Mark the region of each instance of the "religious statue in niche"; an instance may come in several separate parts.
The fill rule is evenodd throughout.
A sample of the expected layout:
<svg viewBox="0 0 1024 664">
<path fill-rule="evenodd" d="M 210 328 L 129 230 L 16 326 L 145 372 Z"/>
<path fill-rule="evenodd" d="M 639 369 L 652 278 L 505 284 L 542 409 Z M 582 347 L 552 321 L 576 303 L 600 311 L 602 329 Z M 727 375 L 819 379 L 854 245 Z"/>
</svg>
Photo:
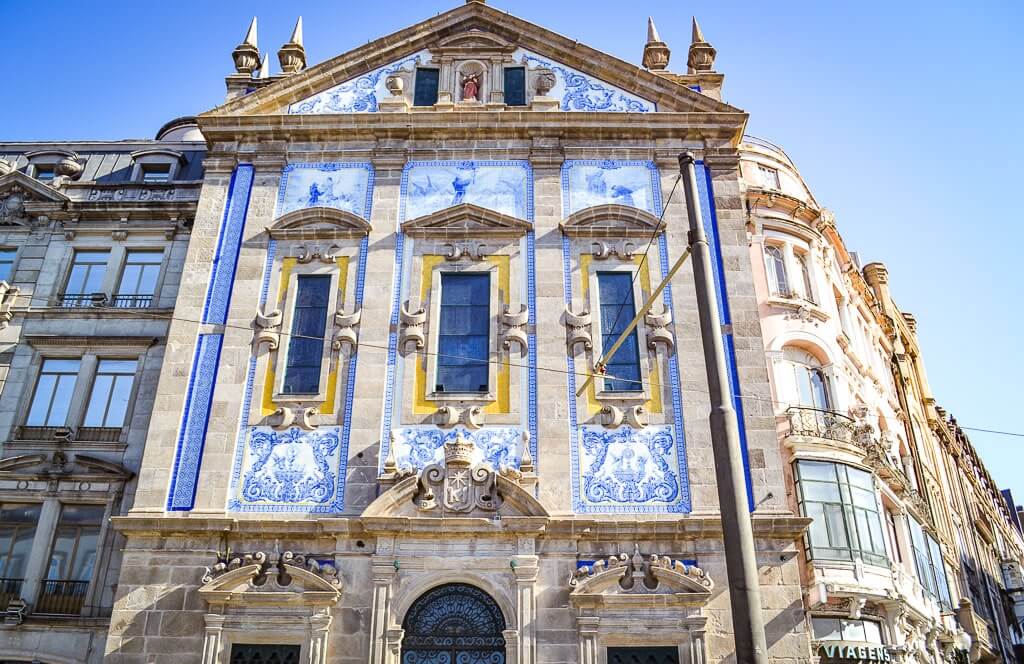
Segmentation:
<svg viewBox="0 0 1024 664">
<path fill-rule="evenodd" d="M 481 72 L 477 71 L 470 71 L 463 75 L 461 84 L 462 88 L 462 101 L 478 101 L 478 95 L 480 90 L 481 76 Z"/>
</svg>

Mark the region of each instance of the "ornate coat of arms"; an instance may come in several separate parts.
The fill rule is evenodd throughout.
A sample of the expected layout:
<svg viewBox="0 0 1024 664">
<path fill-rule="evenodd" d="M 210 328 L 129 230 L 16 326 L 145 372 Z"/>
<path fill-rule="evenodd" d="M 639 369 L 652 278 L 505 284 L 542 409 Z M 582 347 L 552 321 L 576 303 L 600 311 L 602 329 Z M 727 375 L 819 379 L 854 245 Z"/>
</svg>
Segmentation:
<svg viewBox="0 0 1024 664">
<path fill-rule="evenodd" d="M 476 510 L 495 512 L 503 502 L 497 488 L 497 473 L 485 465 L 472 466 L 474 443 L 464 437 L 461 433 L 444 445 L 444 463 L 427 466 L 419 475 L 417 490 L 413 500 L 419 510 L 428 511 L 440 508 L 442 512 L 467 513 Z"/>
</svg>

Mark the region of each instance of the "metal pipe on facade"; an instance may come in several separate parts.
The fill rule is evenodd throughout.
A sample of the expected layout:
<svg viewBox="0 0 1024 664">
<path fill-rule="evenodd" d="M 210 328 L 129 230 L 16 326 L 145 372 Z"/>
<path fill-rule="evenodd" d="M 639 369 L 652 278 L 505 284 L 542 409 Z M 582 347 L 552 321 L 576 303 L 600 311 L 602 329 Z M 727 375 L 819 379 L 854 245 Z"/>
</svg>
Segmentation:
<svg viewBox="0 0 1024 664">
<path fill-rule="evenodd" d="M 767 646 L 762 615 L 756 555 L 748 504 L 737 418 L 730 389 L 710 252 L 699 205 L 694 154 L 687 151 L 678 157 L 684 190 L 689 228 L 689 246 L 692 252 L 696 296 L 709 392 L 711 410 L 709 419 L 720 507 L 737 662 L 743 664 L 768 664 Z"/>
</svg>

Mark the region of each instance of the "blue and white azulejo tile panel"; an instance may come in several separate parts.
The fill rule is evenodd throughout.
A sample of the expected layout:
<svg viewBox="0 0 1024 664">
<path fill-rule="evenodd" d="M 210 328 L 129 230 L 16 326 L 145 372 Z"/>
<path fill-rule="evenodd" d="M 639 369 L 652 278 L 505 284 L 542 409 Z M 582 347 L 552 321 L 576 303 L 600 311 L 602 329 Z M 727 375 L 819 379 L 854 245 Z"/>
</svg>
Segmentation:
<svg viewBox="0 0 1024 664">
<path fill-rule="evenodd" d="M 519 469 L 522 455 L 522 430 L 512 427 L 488 427 L 473 431 L 459 428 L 445 430 L 434 427 L 407 427 L 394 429 L 394 456 L 397 468 L 419 470 L 431 464 L 444 462 L 444 445 L 461 433 L 465 439 L 474 441 L 475 447 L 473 464 L 487 463 L 494 469 L 505 467 Z"/>
<path fill-rule="evenodd" d="M 421 52 L 379 68 L 293 104 L 288 107 L 288 114 L 328 114 L 370 112 L 378 112 L 378 100 L 389 95 L 385 85 L 386 80 L 389 75 L 399 70 L 413 71 L 418 64 L 426 63 L 430 58 L 428 51 Z"/>
<path fill-rule="evenodd" d="M 530 193 L 530 171 L 524 162 L 513 162 L 448 161 L 444 162 L 416 162 L 407 166 L 406 173 L 403 220 L 415 219 L 443 209 L 465 203 L 469 203 L 522 219 L 530 219 L 532 215 Z"/>
<path fill-rule="evenodd" d="M 660 214 L 660 202 L 656 198 L 657 169 L 651 161 L 569 160 L 563 165 L 563 185 L 567 195 L 565 203 L 566 215 L 591 207 L 604 204 L 620 204 L 645 210 L 656 215 Z"/>
<path fill-rule="evenodd" d="M 523 62 L 532 67 L 547 67 L 555 73 L 556 82 L 548 95 L 561 101 L 560 108 L 564 111 L 615 112 L 652 112 L 656 110 L 655 104 L 598 79 L 561 64 L 552 62 L 529 51 L 518 49 L 513 56 L 516 61 Z"/>
<path fill-rule="evenodd" d="M 652 426 L 642 429 L 623 427 L 611 430 L 598 426 L 580 426 L 579 465 L 579 491 L 575 507 L 577 512 L 624 511 L 623 507 L 641 507 L 668 512 L 681 511 L 684 507 L 680 478 L 680 466 L 683 462 L 670 425 Z"/>
<path fill-rule="evenodd" d="M 278 199 L 277 216 L 308 207 L 330 207 L 347 211 L 368 220 L 373 181 L 373 170 L 371 164 L 348 162 L 327 162 L 323 163 L 302 163 L 290 164 L 284 168 Z"/>
<path fill-rule="evenodd" d="M 240 250 L 254 176 L 254 167 L 250 164 L 241 164 L 236 169 L 231 179 L 224 213 L 220 227 L 206 297 L 202 319 L 202 323 L 225 324 L 233 286 L 236 267 Z"/>
<path fill-rule="evenodd" d="M 236 511 L 248 506 L 263 511 L 285 508 L 291 511 L 340 511 L 344 479 L 344 466 L 341 462 L 343 427 L 320 427 L 310 432 L 294 427 L 280 432 L 264 425 L 248 428 L 249 436 L 244 449 L 241 470 L 241 480 L 234 488 L 235 495 L 229 499 L 229 510 Z"/>
<path fill-rule="evenodd" d="M 167 505 L 168 511 L 190 511 L 194 506 L 197 484 L 205 442 L 207 425 L 209 419 L 223 338 L 222 334 L 202 334 L 198 336 L 187 390 L 185 404 L 179 431 Z"/>
</svg>

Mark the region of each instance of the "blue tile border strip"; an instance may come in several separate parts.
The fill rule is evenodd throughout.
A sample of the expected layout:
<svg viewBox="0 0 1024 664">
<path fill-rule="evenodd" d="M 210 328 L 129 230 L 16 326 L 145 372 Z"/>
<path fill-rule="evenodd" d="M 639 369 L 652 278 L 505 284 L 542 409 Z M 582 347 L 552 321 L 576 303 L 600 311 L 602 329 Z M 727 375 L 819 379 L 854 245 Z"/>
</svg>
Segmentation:
<svg viewBox="0 0 1024 664">
<path fill-rule="evenodd" d="M 731 326 L 731 317 L 727 295 L 727 286 L 721 252 L 716 209 L 714 204 L 712 176 L 702 160 L 695 163 L 697 174 L 697 183 L 702 215 L 712 254 L 712 265 L 716 283 L 716 290 L 722 326 Z M 741 387 L 739 381 L 733 337 L 732 332 L 723 332 L 723 340 L 726 354 L 729 377 L 738 424 L 749 510 L 754 511 L 754 499 Z"/>
<path fill-rule="evenodd" d="M 167 507 L 168 511 L 190 511 L 194 506 L 199 472 L 219 364 L 223 334 L 199 334 L 197 341 L 177 443 L 177 449 L 172 472 Z"/>
<path fill-rule="evenodd" d="M 567 370 L 570 441 L 570 460 L 573 510 L 578 513 L 686 513 L 692 510 L 692 500 L 689 486 L 682 398 L 679 385 L 679 368 L 676 355 L 672 354 L 669 359 L 669 380 L 672 397 L 674 441 L 679 473 L 679 493 L 675 503 L 664 505 L 628 504 L 593 505 L 583 501 L 580 483 L 581 473 L 580 446 L 582 442 L 582 429 L 578 419 L 576 392 L 577 387 L 575 359 L 567 353 Z M 563 216 L 568 217 L 572 207 L 568 170 L 577 165 L 617 168 L 625 166 L 638 166 L 650 170 L 652 192 L 650 213 L 660 214 L 662 207 L 659 170 L 652 161 L 568 160 L 563 163 L 561 176 L 563 203 Z M 572 306 L 571 240 L 563 234 L 562 239 L 563 281 L 563 293 L 566 305 Z M 668 271 L 667 239 L 662 235 L 659 240 L 659 262 L 663 275 Z M 670 284 L 663 293 L 663 302 L 668 311 L 673 311 L 672 289 Z"/>
<path fill-rule="evenodd" d="M 391 310 L 385 381 L 384 405 L 381 429 L 381 440 L 378 461 L 378 473 L 382 472 L 384 463 L 390 447 L 390 433 L 393 427 L 395 404 L 398 355 L 398 337 L 399 313 L 403 288 L 406 240 L 400 225 L 406 221 L 410 169 L 422 166 L 437 166 L 448 167 L 471 163 L 477 167 L 518 167 L 524 169 L 526 176 L 526 220 L 532 223 L 534 219 L 534 181 L 532 165 L 528 160 L 474 160 L 470 162 L 463 160 L 437 161 L 409 161 L 404 166 L 400 183 L 400 195 L 399 212 L 396 224 L 395 256 L 393 265 L 394 273 L 392 285 Z M 528 336 L 528 365 L 527 427 L 531 435 L 530 447 L 535 466 L 539 473 L 540 465 L 538 451 L 536 341 L 536 334 L 531 332 Z M 536 305 L 535 286 L 535 232 L 531 229 L 526 236 L 526 249 L 527 299 L 530 315 L 528 327 L 534 330 Z"/>
<path fill-rule="evenodd" d="M 240 164 L 233 173 L 229 187 L 223 220 L 220 226 L 202 318 L 203 323 L 222 325 L 226 323 L 235 274 L 254 177 L 254 167 L 250 164 Z"/>
</svg>

